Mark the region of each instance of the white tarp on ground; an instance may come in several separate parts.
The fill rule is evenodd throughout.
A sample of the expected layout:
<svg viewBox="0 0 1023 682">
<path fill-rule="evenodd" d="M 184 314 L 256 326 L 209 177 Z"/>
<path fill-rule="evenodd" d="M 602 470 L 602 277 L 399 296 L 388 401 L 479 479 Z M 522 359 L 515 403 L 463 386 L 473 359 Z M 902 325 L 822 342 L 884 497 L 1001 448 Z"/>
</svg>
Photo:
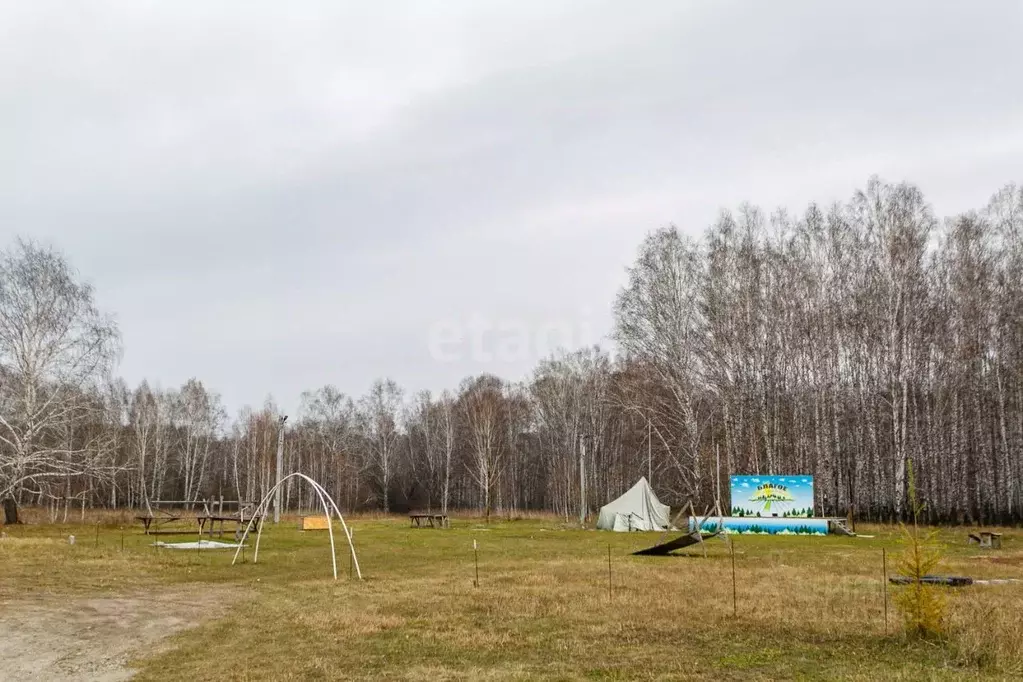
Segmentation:
<svg viewBox="0 0 1023 682">
<path fill-rule="evenodd" d="M 661 503 L 644 476 L 628 491 L 618 498 L 601 508 L 597 524 L 598 529 L 623 532 L 634 531 L 659 531 L 670 530 L 670 507 Z"/>
<path fill-rule="evenodd" d="M 205 549 L 236 549 L 239 544 L 231 543 L 227 543 L 203 540 L 196 542 L 168 543 L 157 541 L 154 545 L 161 548 L 178 549 L 190 549 L 194 550 Z"/>
</svg>

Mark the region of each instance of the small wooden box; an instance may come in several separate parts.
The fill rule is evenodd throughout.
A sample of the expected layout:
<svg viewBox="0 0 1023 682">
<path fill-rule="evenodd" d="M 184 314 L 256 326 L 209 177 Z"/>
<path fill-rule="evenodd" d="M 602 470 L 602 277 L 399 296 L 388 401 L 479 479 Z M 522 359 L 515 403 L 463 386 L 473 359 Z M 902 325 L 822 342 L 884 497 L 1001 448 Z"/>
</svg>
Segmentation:
<svg viewBox="0 0 1023 682">
<path fill-rule="evenodd" d="M 328 518 L 325 516 L 302 516 L 299 529 L 303 531 L 310 530 L 328 530 Z"/>
</svg>

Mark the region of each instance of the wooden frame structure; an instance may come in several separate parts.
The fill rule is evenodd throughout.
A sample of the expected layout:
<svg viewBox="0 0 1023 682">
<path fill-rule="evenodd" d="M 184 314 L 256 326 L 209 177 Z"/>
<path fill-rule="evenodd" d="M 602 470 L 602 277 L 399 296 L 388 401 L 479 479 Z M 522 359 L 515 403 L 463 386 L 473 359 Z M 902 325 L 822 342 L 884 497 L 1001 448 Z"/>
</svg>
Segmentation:
<svg viewBox="0 0 1023 682">
<path fill-rule="evenodd" d="M 199 536 L 203 534 L 208 524 L 209 528 L 208 534 L 211 539 L 215 533 L 222 538 L 225 531 L 224 523 L 234 523 L 233 533 L 236 540 L 240 539 L 242 533 L 247 523 L 256 516 L 256 505 L 250 502 L 240 501 L 226 501 L 222 498 L 218 501 L 212 501 L 204 503 L 203 513 L 196 518 L 199 525 Z M 236 513 L 225 513 L 224 508 L 225 504 L 239 507 Z"/>
<path fill-rule="evenodd" d="M 665 556 L 676 550 L 699 544 L 706 559 L 707 551 L 702 530 L 703 525 L 711 516 L 711 511 L 717 511 L 716 517 L 719 521 L 717 529 L 712 533 L 708 535 L 706 539 L 718 536 L 722 533 L 723 529 L 722 521 L 723 517 L 719 500 L 707 509 L 702 519 L 696 517 L 695 508 L 691 501 L 686 503 L 673 519 L 670 525 L 674 528 L 681 517 L 685 517 L 687 533 L 671 541 L 665 541 L 671 531 L 667 531 L 662 534 L 657 544 L 653 546 L 633 553 L 638 556 Z M 697 518 L 695 529 L 689 530 L 688 525 L 689 518 Z"/>
</svg>

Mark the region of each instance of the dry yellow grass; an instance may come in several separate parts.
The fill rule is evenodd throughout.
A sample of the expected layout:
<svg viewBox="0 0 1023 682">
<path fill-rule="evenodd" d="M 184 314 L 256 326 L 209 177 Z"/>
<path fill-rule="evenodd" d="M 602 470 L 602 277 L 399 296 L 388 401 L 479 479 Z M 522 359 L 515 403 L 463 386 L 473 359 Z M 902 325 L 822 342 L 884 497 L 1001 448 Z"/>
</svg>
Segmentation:
<svg viewBox="0 0 1023 682">
<path fill-rule="evenodd" d="M 738 615 L 734 617 L 729 546 L 722 539 L 709 542 L 709 556 L 633 557 L 628 554 L 657 540 L 658 534 L 616 534 L 564 529 L 564 520 L 551 517 L 517 521 L 454 519 L 452 530 L 408 529 L 406 519 L 353 518 L 364 582 L 348 580 L 348 560 L 343 560 L 342 581 L 331 581 L 325 534 L 298 532 L 290 521 L 266 532 L 258 563 L 231 567 L 229 553 L 154 551 L 134 530 L 121 553 L 117 527 L 100 527 L 100 548 L 94 546 L 94 526 L 16 528 L 0 547 L 0 597 L 41 589 L 81 592 L 120 589 L 127 585 L 200 584 L 213 591 L 226 584 L 246 585 L 253 593 L 225 617 L 174 637 L 170 651 L 140 660 L 140 679 L 304 680 L 309 679 L 504 680 L 549 679 L 667 680 L 852 679 L 1007 679 L 1023 672 L 1022 584 L 978 586 L 952 591 L 949 640 L 938 644 L 909 642 L 898 633 L 900 619 L 890 605 L 888 636 L 885 632 L 880 550 L 897 551 L 899 536 L 896 528 L 860 528 L 877 538 L 740 537 L 735 541 Z M 965 531 L 950 529 L 941 534 L 950 547 L 942 572 L 979 577 L 1023 578 L 1023 565 L 1011 562 L 1023 548 L 1023 533 L 1005 530 L 1005 549 L 990 555 L 965 545 Z M 474 588 L 472 539 L 480 544 L 480 588 Z M 75 530 L 82 536 L 75 548 L 55 539 Z M 608 544 L 612 550 L 612 596 L 608 598 Z"/>
</svg>

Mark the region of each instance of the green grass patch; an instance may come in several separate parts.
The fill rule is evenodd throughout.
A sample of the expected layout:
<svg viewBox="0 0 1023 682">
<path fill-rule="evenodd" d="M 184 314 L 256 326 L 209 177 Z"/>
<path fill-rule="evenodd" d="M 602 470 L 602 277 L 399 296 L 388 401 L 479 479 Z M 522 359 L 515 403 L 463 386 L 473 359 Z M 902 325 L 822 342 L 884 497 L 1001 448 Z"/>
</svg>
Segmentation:
<svg viewBox="0 0 1023 682">
<path fill-rule="evenodd" d="M 172 637 L 163 652 L 138 655 L 139 679 L 302 680 L 515 680 L 1004 679 L 1020 668 L 1019 625 L 1011 618 L 990 615 L 1023 612 L 1023 585 L 973 587 L 949 593 L 954 632 L 946 642 L 915 643 L 902 637 L 898 615 L 891 605 L 885 634 L 881 550 L 898 547 L 898 529 L 878 526 L 865 531 L 877 537 L 742 536 L 734 538 L 738 611 L 734 616 L 729 543 L 720 539 L 707 540 L 708 557 L 695 547 L 686 557 L 632 557 L 631 552 L 656 543 L 659 533 L 622 534 L 566 529 L 558 520 L 497 521 L 485 527 L 477 519 L 455 519 L 450 530 L 408 528 L 404 519 L 354 519 L 355 540 L 365 581 L 350 579 L 347 543 L 337 534 L 339 581 L 332 580 L 329 545 L 325 531 L 299 532 L 291 521 L 264 533 L 257 564 L 249 546 L 243 564 L 231 566 L 232 552 L 156 550 L 134 529 L 126 531 L 123 551 L 119 527 L 101 527 L 98 546 L 91 526 L 35 526 L 13 529 L 0 545 L 0 597 L 15 601 L 29 592 L 74 595 L 154 590 L 176 585 L 203 592 L 244 587 L 246 596 L 223 616 Z M 948 545 L 945 570 L 979 577 L 1023 578 L 1023 566 L 1010 560 L 1023 550 L 1020 533 L 1006 529 L 999 561 L 977 558 L 980 550 L 965 545 L 965 531 L 950 529 L 940 533 Z M 474 587 L 473 539 L 478 543 L 480 587 Z M 610 544 L 612 560 L 609 598 L 607 552 Z M 79 540 L 73 547 L 65 538 L 74 532 Z"/>
</svg>

